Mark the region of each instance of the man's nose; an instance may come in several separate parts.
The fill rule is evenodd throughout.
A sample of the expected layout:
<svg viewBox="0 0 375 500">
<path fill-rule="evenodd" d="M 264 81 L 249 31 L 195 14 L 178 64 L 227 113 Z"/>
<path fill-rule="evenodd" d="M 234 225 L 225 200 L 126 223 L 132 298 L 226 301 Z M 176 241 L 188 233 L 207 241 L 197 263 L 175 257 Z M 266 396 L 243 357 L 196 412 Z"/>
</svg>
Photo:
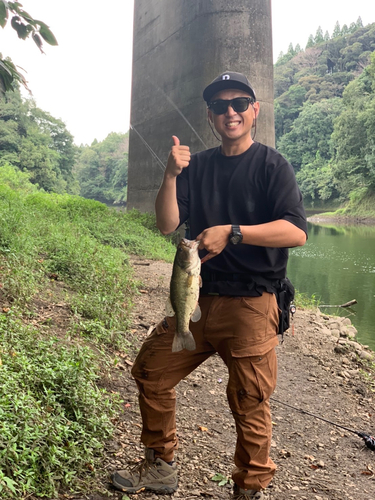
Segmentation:
<svg viewBox="0 0 375 500">
<path fill-rule="evenodd" d="M 226 113 L 226 115 L 230 115 L 229 116 L 237 113 L 236 112 L 233 108 L 232 105 L 232 104 L 231 102 L 228 106 Z"/>
</svg>

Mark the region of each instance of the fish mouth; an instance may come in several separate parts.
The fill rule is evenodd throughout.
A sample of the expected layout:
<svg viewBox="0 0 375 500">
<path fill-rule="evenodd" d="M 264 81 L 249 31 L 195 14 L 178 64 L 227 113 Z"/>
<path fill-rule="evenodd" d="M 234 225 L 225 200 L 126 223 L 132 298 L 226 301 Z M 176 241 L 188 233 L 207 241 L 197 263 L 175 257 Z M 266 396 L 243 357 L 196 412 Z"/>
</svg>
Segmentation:
<svg viewBox="0 0 375 500">
<path fill-rule="evenodd" d="M 191 249 L 196 249 L 199 245 L 200 241 L 195 240 L 191 240 L 184 238 L 182 238 L 181 243 L 184 246 Z"/>
</svg>

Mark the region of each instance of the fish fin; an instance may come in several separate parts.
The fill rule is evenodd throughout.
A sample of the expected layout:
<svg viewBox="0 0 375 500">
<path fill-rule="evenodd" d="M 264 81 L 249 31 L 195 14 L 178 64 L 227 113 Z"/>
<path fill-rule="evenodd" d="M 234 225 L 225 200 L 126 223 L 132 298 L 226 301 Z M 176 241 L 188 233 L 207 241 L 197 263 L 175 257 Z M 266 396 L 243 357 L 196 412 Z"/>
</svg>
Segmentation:
<svg viewBox="0 0 375 500">
<path fill-rule="evenodd" d="M 166 316 L 171 317 L 175 315 L 175 313 L 172 306 L 171 301 L 169 296 L 166 302 L 165 309 Z"/>
<path fill-rule="evenodd" d="M 176 352 L 180 351 L 184 349 L 191 351 L 196 349 L 196 344 L 193 336 L 191 332 L 189 331 L 182 334 L 180 334 L 176 333 L 173 340 L 172 348 L 172 352 Z"/>
<path fill-rule="evenodd" d="M 192 315 L 190 319 L 191 319 L 192 322 L 196 322 L 200 320 L 201 318 L 201 310 L 199 304 L 197 304 L 196 308 Z"/>
</svg>

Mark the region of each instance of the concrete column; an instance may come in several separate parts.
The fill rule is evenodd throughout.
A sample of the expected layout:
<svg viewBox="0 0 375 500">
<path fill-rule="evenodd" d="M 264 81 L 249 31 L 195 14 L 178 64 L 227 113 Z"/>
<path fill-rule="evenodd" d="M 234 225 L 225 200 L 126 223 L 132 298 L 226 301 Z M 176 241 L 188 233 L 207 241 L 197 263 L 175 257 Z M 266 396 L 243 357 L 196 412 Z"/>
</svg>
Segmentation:
<svg viewBox="0 0 375 500">
<path fill-rule="evenodd" d="M 155 196 L 162 180 L 163 170 L 172 142 L 171 136 L 175 135 L 194 152 L 218 145 L 208 125 L 206 106 L 202 96 L 203 89 L 219 74 L 227 70 L 245 73 L 255 90 L 260 106 L 260 114 L 257 125 L 256 140 L 274 147 L 273 72 L 271 18 L 271 0 L 135 0 L 131 122 L 133 128 L 130 132 L 128 193 L 128 208 L 137 208 L 143 211 L 153 211 Z"/>
</svg>

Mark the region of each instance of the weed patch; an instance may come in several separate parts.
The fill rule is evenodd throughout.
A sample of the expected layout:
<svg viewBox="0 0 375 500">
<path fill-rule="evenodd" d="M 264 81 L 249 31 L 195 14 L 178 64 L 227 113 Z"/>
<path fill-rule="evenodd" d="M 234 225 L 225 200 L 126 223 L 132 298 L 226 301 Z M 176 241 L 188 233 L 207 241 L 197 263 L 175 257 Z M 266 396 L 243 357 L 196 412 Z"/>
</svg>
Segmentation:
<svg viewBox="0 0 375 500">
<path fill-rule="evenodd" d="M 0 468 L 2 472 L 0 498 L 17 498 L 26 493 L 52 497 L 61 486 L 78 487 L 77 479 L 83 474 L 90 475 L 95 469 L 105 440 L 111 435 L 112 427 L 110 419 L 115 413 L 118 402 L 95 385 L 100 373 L 98 360 L 88 348 L 77 345 L 70 345 L 56 338 L 45 339 L 35 330 L 24 326 L 20 319 L 11 314 L 2 314 L 0 318 L 1 350 L 0 387 Z"/>
<path fill-rule="evenodd" d="M 172 261 L 175 251 L 173 244 L 157 232 L 154 219 L 149 215 L 141 216 L 136 212 L 126 214 L 113 210 L 98 202 L 67 195 L 52 195 L 31 189 L 26 178 L 6 171 L 3 178 L 11 184 L 20 185 L 16 192 L 5 183 L 0 186 L 0 312 L 0 395 L 0 498 L 17 499 L 33 495 L 55 498 L 61 487 L 76 491 L 87 491 L 102 459 L 103 445 L 113 431 L 111 420 L 119 409 L 117 396 L 97 387 L 109 358 L 106 353 L 118 349 L 126 350 L 131 340 L 127 332 L 132 304 L 138 285 L 133 281 L 128 255 L 133 254 Z M 43 311 L 47 300 L 52 302 L 63 301 L 65 311 L 71 314 L 57 337 L 54 333 L 53 320 Z M 57 299 L 50 292 L 50 280 L 61 282 L 61 295 Z M 42 310 L 35 310 L 36 302 Z"/>
</svg>

